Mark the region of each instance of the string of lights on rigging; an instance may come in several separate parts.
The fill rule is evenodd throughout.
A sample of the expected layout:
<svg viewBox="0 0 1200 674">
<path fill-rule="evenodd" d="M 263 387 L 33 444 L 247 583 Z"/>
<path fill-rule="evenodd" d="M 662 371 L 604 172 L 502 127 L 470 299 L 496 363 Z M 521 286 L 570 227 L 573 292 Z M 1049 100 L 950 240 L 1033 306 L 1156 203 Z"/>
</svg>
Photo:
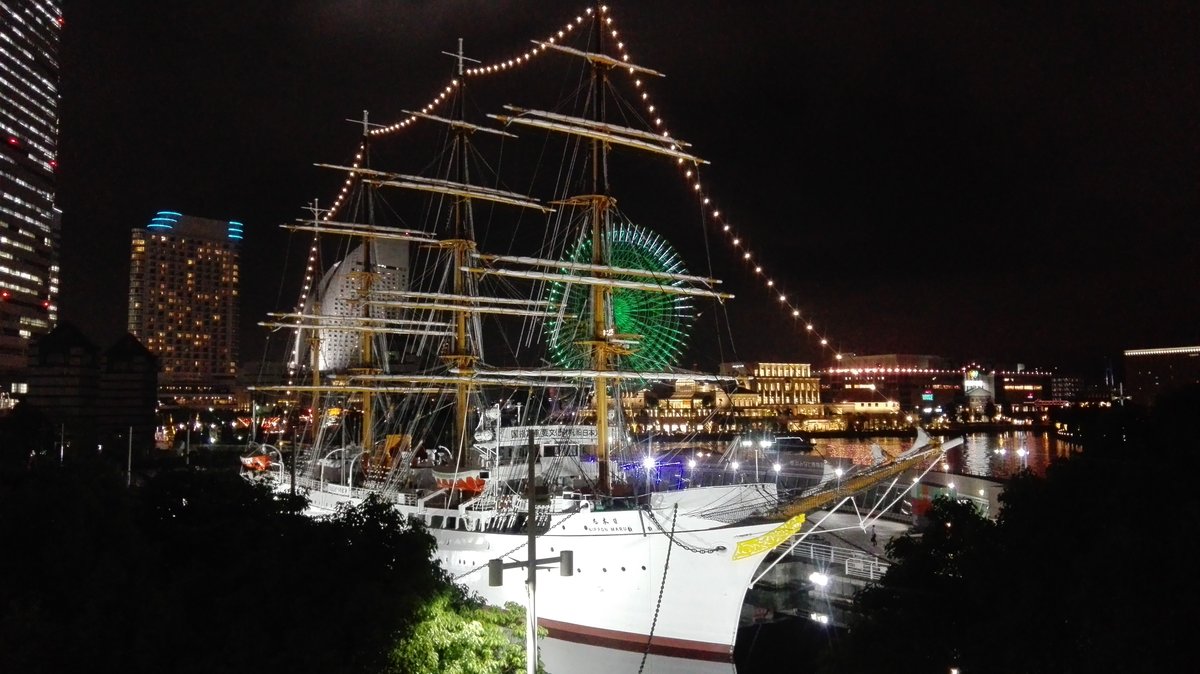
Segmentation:
<svg viewBox="0 0 1200 674">
<path fill-rule="evenodd" d="M 702 206 L 709 223 L 721 233 L 732 250 L 763 282 L 767 292 L 777 297 L 779 305 L 811 336 L 839 362 L 843 355 L 831 347 L 827 335 L 821 333 L 810 320 L 805 319 L 800 310 L 764 268 L 750 246 L 715 205 L 700 180 L 699 163 L 678 160 L 683 177 Z M 511 71 L 530 62 L 554 44 L 572 34 L 595 11 L 591 7 L 531 49 L 510 58 L 465 69 L 463 74 L 475 77 Z M 653 125 L 667 138 L 671 138 L 658 107 L 652 100 L 645 84 L 632 66 L 628 72 Z M 365 141 L 358 148 L 350 171 L 332 206 L 320 219 L 328 221 L 336 215 L 348 197 L 365 149 Z M 606 29 L 615 41 L 622 62 L 630 62 L 630 53 L 620 36 L 608 6 L 603 5 L 599 8 Z M 398 122 L 369 130 L 367 137 L 380 137 L 395 133 L 412 125 L 420 118 L 414 114 Z M 460 81 L 452 78 L 449 83 L 421 109 L 421 114 L 430 114 L 448 99 Z M 313 268 L 317 254 L 317 234 L 314 233 L 313 245 L 310 251 L 309 262 L 301 297 L 301 307 L 306 302 L 315 274 Z"/>
</svg>

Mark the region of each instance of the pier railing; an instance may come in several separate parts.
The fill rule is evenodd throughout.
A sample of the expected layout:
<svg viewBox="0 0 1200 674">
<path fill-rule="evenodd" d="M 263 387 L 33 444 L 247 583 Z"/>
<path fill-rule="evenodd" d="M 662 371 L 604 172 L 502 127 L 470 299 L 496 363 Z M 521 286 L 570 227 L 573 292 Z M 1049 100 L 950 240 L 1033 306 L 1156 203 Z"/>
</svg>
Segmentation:
<svg viewBox="0 0 1200 674">
<path fill-rule="evenodd" d="M 798 557 L 833 566 L 843 568 L 846 576 L 862 578 L 872 581 L 880 579 L 889 567 L 888 563 L 882 561 L 876 556 L 854 548 L 837 546 L 805 540 L 792 547 L 787 542 L 780 546 L 781 551 L 790 548 L 789 556 Z"/>
</svg>

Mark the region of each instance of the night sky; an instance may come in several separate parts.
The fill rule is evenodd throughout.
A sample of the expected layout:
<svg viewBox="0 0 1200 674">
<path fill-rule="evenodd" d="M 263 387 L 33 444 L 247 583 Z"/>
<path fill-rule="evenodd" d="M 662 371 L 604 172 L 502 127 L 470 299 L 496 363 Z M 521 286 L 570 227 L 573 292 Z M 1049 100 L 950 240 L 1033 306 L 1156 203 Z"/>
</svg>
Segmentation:
<svg viewBox="0 0 1200 674">
<path fill-rule="evenodd" d="M 636 62 L 667 74 L 650 88 L 675 134 L 713 164 L 703 174 L 713 198 L 745 235 L 764 266 L 841 351 L 862 353 L 917 353 L 1079 369 L 1093 375 L 1124 348 L 1200 344 L 1196 297 L 1200 280 L 1200 5 L 1193 3 L 798 2 L 673 2 L 611 3 L 610 7 Z M 468 54 L 487 61 L 524 50 L 586 7 L 585 3 L 380 0 L 251 0 L 67 2 L 64 14 L 59 204 L 64 213 L 62 316 L 105 345 L 125 331 L 130 231 L 161 209 L 246 222 L 243 286 L 244 362 L 261 356 L 264 312 L 294 305 L 297 270 L 283 267 L 307 243 L 280 230 L 314 198 L 332 202 L 341 177 L 312 163 L 349 163 L 360 131 L 346 120 L 369 110 L 373 121 L 392 122 L 427 102 L 452 75 L 447 52 L 463 37 Z M 805 360 L 821 366 L 828 355 L 795 329 L 718 235 L 710 239 L 712 266 L 738 296 L 730 310 L 735 350 L 723 358 Z M 692 224 L 686 236 L 664 232 L 698 270 L 704 266 L 702 244 Z M 388 141 L 402 157 L 403 136 Z"/>
</svg>

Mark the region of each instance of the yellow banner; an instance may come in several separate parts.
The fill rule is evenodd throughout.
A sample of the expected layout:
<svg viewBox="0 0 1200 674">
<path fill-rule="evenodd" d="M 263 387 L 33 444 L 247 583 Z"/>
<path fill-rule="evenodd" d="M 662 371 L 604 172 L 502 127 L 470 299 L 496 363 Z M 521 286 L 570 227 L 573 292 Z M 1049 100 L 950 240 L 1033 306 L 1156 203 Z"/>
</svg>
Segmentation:
<svg viewBox="0 0 1200 674">
<path fill-rule="evenodd" d="M 737 560 L 765 553 L 776 547 L 800 530 L 805 520 L 805 514 L 798 514 L 776 528 L 758 537 L 737 543 L 732 559 Z"/>
</svg>

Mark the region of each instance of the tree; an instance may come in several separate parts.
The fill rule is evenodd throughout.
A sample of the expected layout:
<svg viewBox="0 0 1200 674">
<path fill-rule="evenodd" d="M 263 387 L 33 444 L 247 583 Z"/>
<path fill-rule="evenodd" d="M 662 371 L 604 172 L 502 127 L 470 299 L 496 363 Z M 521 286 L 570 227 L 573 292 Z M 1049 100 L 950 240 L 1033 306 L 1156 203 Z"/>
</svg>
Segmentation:
<svg viewBox="0 0 1200 674">
<path fill-rule="evenodd" d="M 478 598 L 469 598 L 458 591 L 444 591 L 422 608 L 420 622 L 393 648 L 388 674 L 414 674 L 422 672 L 440 672 L 444 674 L 518 674 L 525 671 L 525 609 L 512 602 L 501 609 L 484 605 Z M 539 661 L 538 672 L 544 672 Z"/>
<path fill-rule="evenodd" d="M 193 673 L 224 672 L 319 672 L 323 674 L 398 671 L 392 655 L 398 641 L 426 632 L 432 615 L 447 623 L 458 619 L 447 612 L 463 610 L 464 620 L 507 626 L 507 615 L 489 616 L 453 593 L 459 592 L 432 556 L 435 540 L 419 525 L 408 522 L 385 500 L 374 497 L 322 520 L 304 516 L 305 503 L 249 483 L 229 471 L 162 470 L 140 487 L 126 488 L 124 474 L 96 459 L 0 470 L 0 538 L 6 549 L 0 557 L 0 672 L 108 671 Z M 451 647 L 441 661 L 456 662 L 454 652 L 467 653 L 484 668 L 511 662 L 510 654 L 484 641 L 469 648 Z M 494 641 L 490 627 L 480 634 Z"/>
</svg>

